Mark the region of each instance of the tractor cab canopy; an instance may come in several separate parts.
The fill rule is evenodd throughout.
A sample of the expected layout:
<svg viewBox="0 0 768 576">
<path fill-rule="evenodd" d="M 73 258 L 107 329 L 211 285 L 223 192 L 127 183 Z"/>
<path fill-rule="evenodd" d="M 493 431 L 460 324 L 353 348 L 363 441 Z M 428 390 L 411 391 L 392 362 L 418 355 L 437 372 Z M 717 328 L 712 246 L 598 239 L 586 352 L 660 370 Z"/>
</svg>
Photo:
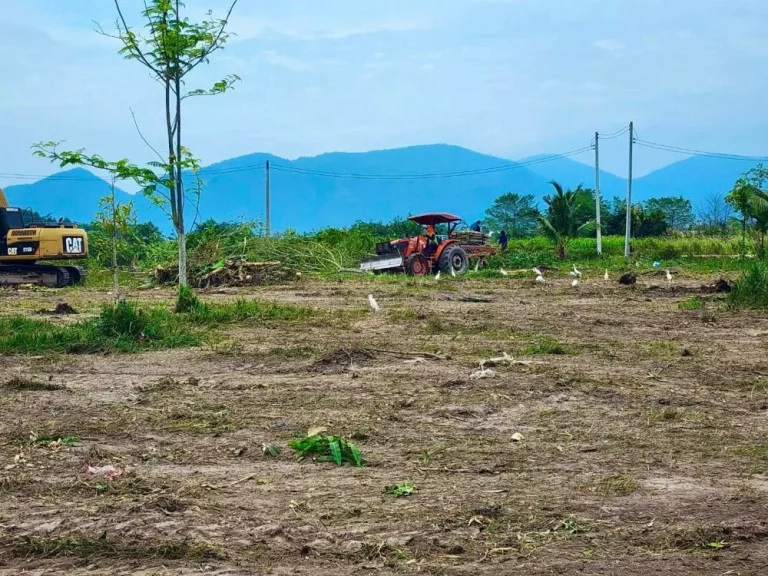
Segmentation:
<svg viewBox="0 0 768 576">
<path fill-rule="evenodd" d="M 409 217 L 408 220 L 424 226 L 435 226 L 439 224 L 449 223 L 455 224 L 461 221 L 460 217 L 447 213 L 428 213 Z"/>
</svg>

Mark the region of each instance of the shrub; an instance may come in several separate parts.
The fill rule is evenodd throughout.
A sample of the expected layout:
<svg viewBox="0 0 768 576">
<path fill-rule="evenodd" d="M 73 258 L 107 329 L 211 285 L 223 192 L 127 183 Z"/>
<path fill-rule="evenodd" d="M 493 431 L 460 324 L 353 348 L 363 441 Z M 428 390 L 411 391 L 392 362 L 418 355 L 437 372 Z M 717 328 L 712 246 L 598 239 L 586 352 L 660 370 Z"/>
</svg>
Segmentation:
<svg viewBox="0 0 768 576">
<path fill-rule="evenodd" d="M 762 262 L 756 262 L 749 265 L 744 271 L 739 279 L 735 282 L 732 290 L 729 295 L 729 301 L 732 306 L 739 308 L 768 308 L 768 266 Z"/>
</svg>

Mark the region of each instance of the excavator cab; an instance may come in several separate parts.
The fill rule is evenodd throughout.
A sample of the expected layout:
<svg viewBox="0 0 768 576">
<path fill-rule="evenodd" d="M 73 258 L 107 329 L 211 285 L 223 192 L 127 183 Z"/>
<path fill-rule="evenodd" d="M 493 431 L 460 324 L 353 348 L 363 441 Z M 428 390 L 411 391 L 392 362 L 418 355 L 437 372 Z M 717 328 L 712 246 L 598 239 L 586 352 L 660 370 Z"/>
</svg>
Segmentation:
<svg viewBox="0 0 768 576">
<path fill-rule="evenodd" d="M 0 256 L 8 256 L 8 234 L 10 230 L 17 229 L 23 229 L 25 226 L 22 212 L 19 208 L 0 207 Z"/>
<path fill-rule="evenodd" d="M 38 264 L 37 261 L 74 261 L 84 259 L 88 254 L 88 239 L 86 231 L 73 224 L 56 223 L 27 225 L 24 221 L 22 210 L 8 206 L 7 198 L 0 188 L 0 284 L 12 284 L 33 283 L 57 288 L 82 283 L 85 279 L 85 271 L 82 267 L 68 264 L 61 266 L 49 264 Z"/>
</svg>

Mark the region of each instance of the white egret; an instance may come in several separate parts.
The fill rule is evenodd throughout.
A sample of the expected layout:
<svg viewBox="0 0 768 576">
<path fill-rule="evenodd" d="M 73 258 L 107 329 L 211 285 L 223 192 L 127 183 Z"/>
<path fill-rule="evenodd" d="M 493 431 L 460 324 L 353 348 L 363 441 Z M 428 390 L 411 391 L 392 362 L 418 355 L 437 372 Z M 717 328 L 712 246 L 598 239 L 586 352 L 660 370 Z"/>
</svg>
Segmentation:
<svg viewBox="0 0 768 576">
<path fill-rule="evenodd" d="M 456 276 L 455 270 L 452 265 L 451 268 L 451 276 L 455 278 Z"/>
<path fill-rule="evenodd" d="M 666 278 L 668 285 L 672 285 L 671 284 L 673 278 L 669 269 L 667 269 L 666 272 Z"/>
<path fill-rule="evenodd" d="M 579 282 L 578 278 L 577 278 L 572 281 L 571 286 L 575 288 L 579 286 Z"/>
<path fill-rule="evenodd" d="M 573 270 L 569 273 L 573 276 L 577 278 L 581 278 L 582 274 L 577 268 L 574 263 L 573 265 Z"/>
<path fill-rule="evenodd" d="M 544 276 L 540 274 L 536 277 L 535 281 L 538 283 L 544 283 L 545 281 Z"/>
<path fill-rule="evenodd" d="M 501 268 L 500 267 L 499 272 L 504 276 L 508 276 L 508 272 L 505 269 Z"/>
<path fill-rule="evenodd" d="M 441 280 L 440 279 L 440 274 L 441 274 L 439 270 L 435 276 L 434 280 L 437 281 Z"/>
<path fill-rule="evenodd" d="M 606 282 L 610 280 L 609 273 L 608 274 L 608 270 L 606 267 L 604 275 L 604 281 L 606 281 Z"/>
<path fill-rule="evenodd" d="M 374 313 L 380 312 L 380 308 L 378 304 L 372 294 L 368 294 L 368 301 L 371 308 Z"/>
</svg>

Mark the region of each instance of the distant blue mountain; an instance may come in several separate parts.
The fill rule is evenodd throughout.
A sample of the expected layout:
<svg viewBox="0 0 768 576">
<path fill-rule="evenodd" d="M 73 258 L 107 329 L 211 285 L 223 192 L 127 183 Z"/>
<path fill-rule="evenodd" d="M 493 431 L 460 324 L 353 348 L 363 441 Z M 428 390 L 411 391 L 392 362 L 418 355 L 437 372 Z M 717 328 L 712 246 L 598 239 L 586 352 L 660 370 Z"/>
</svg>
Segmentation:
<svg viewBox="0 0 768 576">
<path fill-rule="evenodd" d="M 595 167 L 567 158 L 560 158 L 553 160 L 546 160 L 550 155 L 538 155 L 521 160 L 526 166 L 530 170 L 550 181 L 554 180 L 568 188 L 574 188 L 580 184 L 585 188 L 595 188 Z M 627 184 L 625 179 L 608 172 L 600 170 L 600 181 L 601 195 L 605 198 L 610 198 L 614 196 L 622 196 L 626 194 Z"/>
<path fill-rule="evenodd" d="M 386 221 L 424 211 L 444 211 L 456 213 L 468 221 L 480 218 L 496 197 L 507 192 L 530 193 L 538 199 L 551 191 L 550 180 L 556 180 L 566 187 L 594 187 L 594 168 L 566 158 L 531 164 L 531 160 L 544 160 L 542 156 L 529 158 L 519 163 L 454 146 L 440 144 L 360 153 L 331 153 L 293 160 L 262 153 L 251 154 L 223 161 L 204 168 L 200 174 L 204 187 L 198 215 L 188 203 L 186 213 L 186 223 L 212 218 L 219 221 L 264 219 L 265 162 L 270 162 L 272 228 L 276 231 L 290 229 L 309 231 L 331 226 L 347 226 L 358 220 Z M 59 173 L 34 183 L 7 187 L 6 192 L 12 204 L 82 222 L 92 221 L 99 199 L 109 193 L 108 183 L 82 168 Z M 696 204 L 713 192 L 726 193 L 740 175 L 755 163 L 696 156 L 667 166 L 634 181 L 634 199 L 640 201 L 656 196 L 682 195 Z M 139 195 L 133 197 L 139 221 L 153 221 L 166 232 L 172 231 L 167 217 L 147 199 Z M 601 189 L 604 197 L 625 196 L 627 180 L 601 170 Z M 119 195 L 126 200 L 132 197 L 121 190 Z M 408 178 L 409 175 L 432 175 L 424 178 Z"/>
</svg>

